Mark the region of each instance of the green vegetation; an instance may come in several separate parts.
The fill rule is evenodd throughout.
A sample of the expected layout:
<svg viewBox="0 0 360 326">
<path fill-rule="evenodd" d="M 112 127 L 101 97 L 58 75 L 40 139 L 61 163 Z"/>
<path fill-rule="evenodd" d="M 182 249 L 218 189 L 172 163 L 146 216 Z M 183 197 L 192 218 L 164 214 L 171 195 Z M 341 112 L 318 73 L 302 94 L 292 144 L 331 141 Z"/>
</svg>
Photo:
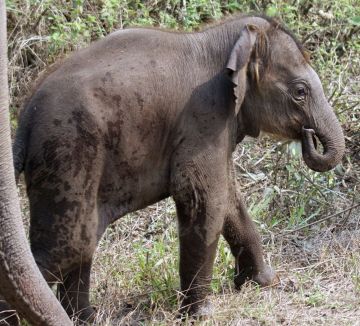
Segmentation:
<svg viewBox="0 0 360 326">
<path fill-rule="evenodd" d="M 106 35 L 115 29 L 131 26 L 154 26 L 188 31 L 197 30 L 203 25 L 227 15 L 239 12 L 264 12 L 281 20 L 297 35 L 311 53 L 312 63 L 321 78 L 326 93 L 344 128 L 347 148 L 342 165 L 327 173 L 315 173 L 303 165 L 298 144 L 281 143 L 267 138 L 259 140 L 246 139 L 237 149 L 234 155 L 238 178 L 248 207 L 262 234 L 267 258 L 278 271 L 281 281 L 272 289 L 262 290 L 249 283 L 238 294 L 232 286 L 233 260 L 226 242 L 221 241 L 214 271 L 213 293 L 217 295 L 211 298 L 216 307 L 216 314 L 207 324 L 272 325 L 279 324 L 304 325 L 353 325 L 360 320 L 359 304 L 360 300 L 360 248 L 359 207 L 341 213 L 360 202 L 360 9 L 359 0 L 315 1 L 304 0 L 282 1 L 188 0 L 72 0 L 7 0 L 8 18 L 10 90 L 14 127 L 16 116 L 36 77 L 51 64 L 68 53 Z M 168 199 L 145 210 L 129 215 L 112 226 L 105 235 L 94 263 L 92 301 L 98 308 L 98 319 L 100 325 L 135 324 L 173 325 L 176 321 L 175 312 L 179 300 L 177 267 L 178 259 L 175 210 L 172 200 Z M 333 218 L 323 219 L 338 212 Z"/>
</svg>

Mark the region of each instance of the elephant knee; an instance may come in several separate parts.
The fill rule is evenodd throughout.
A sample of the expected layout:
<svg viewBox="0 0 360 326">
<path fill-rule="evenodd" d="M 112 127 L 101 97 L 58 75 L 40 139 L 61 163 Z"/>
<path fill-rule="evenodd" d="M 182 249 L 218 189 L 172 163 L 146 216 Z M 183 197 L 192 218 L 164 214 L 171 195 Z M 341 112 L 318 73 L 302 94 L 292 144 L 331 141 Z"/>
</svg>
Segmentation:
<svg viewBox="0 0 360 326">
<path fill-rule="evenodd" d="M 49 283 L 54 283 L 60 281 L 61 275 L 60 269 L 56 265 L 51 257 L 51 255 L 42 250 L 33 250 L 32 252 L 36 263 L 45 280 Z"/>
</svg>

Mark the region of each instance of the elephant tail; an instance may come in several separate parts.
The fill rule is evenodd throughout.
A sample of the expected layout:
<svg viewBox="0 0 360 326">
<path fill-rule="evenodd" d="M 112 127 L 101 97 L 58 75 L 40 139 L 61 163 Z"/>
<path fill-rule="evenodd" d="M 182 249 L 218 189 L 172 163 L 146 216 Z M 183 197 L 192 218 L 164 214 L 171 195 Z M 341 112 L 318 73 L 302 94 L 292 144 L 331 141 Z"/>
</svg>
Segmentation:
<svg viewBox="0 0 360 326">
<path fill-rule="evenodd" d="M 25 166 L 25 162 L 27 154 L 27 144 L 30 134 L 29 125 L 27 117 L 28 114 L 26 108 L 25 108 L 20 117 L 19 124 L 16 133 L 15 139 L 13 145 L 13 158 L 15 174 L 16 182 L 18 182 L 19 175 L 23 172 Z"/>
<path fill-rule="evenodd" d="M 16 182 L 18 182 L 19 175 L 23 172 L 25 163 L 26 151 L 26 147 L 25 142 L 24 144 L 25 139 L 22 139 L 18 136 L 20 132 L 18 130 L 15 141 L 13 145 L 13 155 L 15 174 Z"/>
</svg>

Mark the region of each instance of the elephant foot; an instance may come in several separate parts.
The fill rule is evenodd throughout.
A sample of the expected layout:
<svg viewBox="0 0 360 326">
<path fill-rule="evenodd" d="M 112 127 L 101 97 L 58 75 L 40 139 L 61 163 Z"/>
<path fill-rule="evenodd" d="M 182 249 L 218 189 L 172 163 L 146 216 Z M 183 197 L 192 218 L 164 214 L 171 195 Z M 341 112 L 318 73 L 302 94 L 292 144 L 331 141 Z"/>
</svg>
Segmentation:
<svg viewBox="0 0 360 326">
<path fill-rule="evenodd" d="M 87 307 L 80 310 L 76 313 L 72 315 L 72 319 L 75 320 L 77 325 L 92 325 L 94 321 L 96 314 L 96 310 L 92 307 Z"/>
<path fill-rule="evenodd" d="M 210 301 L 205 299 L 199 302 L 194 303 L 190 304 L 183 303 L 182 306 L 179 311 L 179 316 L 177 316 L 183 320 L 192 319 L 196 319 L 203 320 L 211 316 L 214 312 L 214 308 L 211 302 Z"/>
<path fill-rule="evenodd" d="M 6 302 L 1 300 L 0 303 L 0 326 L 19 326 L 19 320 L 15 310 L 12 309 Z"/>
<path fill-rule="evenodd" d="M 270 267 L 271 266 L 265 265 L 264 269 L 253 275 L 252 280 L 261 286 L 265 287 L 268 286 L 272 285 L 277 277 L 277 276 L 276 272 Z"/>
<path fill-rule="evenodd" d="M 265 265 L 263 269 L 254 274 L 254 271 L 252 267 L 250 267 L 244 268 L 238 271 L 234 278 L 235 287 L 236 289 L 240 289 L 243 284 L 248 280 L 252 280 L 261 286 L 266 287 L 266 286 L 270 286 L 274 281 L 276 277 L 276 274 L 274 270 L 269 266 Z"/>
</svg>

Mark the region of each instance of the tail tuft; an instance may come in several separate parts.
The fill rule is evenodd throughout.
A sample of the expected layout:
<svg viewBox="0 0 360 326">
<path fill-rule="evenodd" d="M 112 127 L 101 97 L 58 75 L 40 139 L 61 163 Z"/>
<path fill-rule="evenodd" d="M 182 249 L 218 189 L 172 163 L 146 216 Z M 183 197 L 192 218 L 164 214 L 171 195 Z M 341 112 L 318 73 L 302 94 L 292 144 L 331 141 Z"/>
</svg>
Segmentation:
<svg viewBox="0 0 360 326">
<path fill-rule="evenodd" d="M 15 173 L 16 182 L 18 182 L 19 175 L 23 172 L 25 163 L 26 152 L 26 148 L 24 143 L 23 142 L 18 136 L 19 132 L 18 132 L 16 137 L 15 142 L 13 145 L 13 157 Z"/>
</svg>

